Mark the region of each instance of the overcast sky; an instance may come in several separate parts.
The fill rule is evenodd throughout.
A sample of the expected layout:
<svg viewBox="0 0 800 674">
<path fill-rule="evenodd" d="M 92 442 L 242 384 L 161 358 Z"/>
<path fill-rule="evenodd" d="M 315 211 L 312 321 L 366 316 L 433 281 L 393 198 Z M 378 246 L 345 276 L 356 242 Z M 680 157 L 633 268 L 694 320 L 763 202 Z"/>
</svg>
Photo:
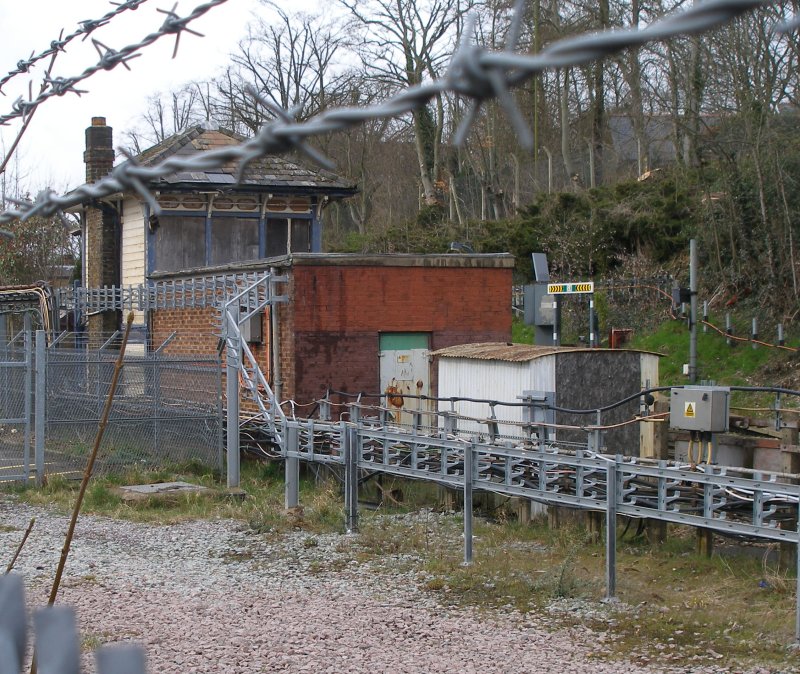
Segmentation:
<svg viewBox="0 0 800 674">
<path fill-rule="evenodd" d="M 103 116 L 114 129 L 115 147 L 124 144 L 124 131 L 134 126 L 145 110 L 148 96 L 159 91 L 168 91 L 188 81 L 211 78 L 226 65 L 239 40 L 245 35 L 248 23 L 259 6 L 258 0 L 228 0 L 188 26 L 206 35 L 202 38 L 186 33 L 182 35 L 177 57 L 171 60 L 175 38 L 168 35 L 142 51 L 143 55 L 130 62 L 130 73 L 121 65 L 109 72 L 99 72 L 77 87 L 90 92 L 79 97 L 73 94 L 49 99 L 38 108 L 18 150 L 18 171 L 29 189 L 36 190 L 48 185 L 59 191 L 81 184 L 84 178 L 82 155 L 84 147 L 84 131 L 94 116 Z M 13 69 L 18 61 L 45 50 L 63 28 L 65 36 L 74 31 L 82 20 L 98 19 L 114 7 L 104 0 L 1 0 L 0 5 L 0 78 Z M 171 9 L 176 0 L 149 0 L 134 11 L 126 11 L 91 35 L 109 47 L 117 50 L 136 42 L 160 27 L 165 17 L 156 9 Z M 53 76 L 75 76 L 98 61 L 99 55 L 89 39 L 82 43 L 78 37 L 56 60 Z M 4 86 L 0 98 L 0 114 L 7 114 L 18 97 L 29 98 L 29 86 L 36 97 L 47 62 L 43 60 L 27 75 L 18 75 Z M 0 157 L 16 136 L 19 121 L 0 128 Z M 187 16 L 203 0 L 180 0 L 176 12 L 181 16 Z M 295 0 L 277 0 L 291 10 L 297 7 Z"/>
</svg>

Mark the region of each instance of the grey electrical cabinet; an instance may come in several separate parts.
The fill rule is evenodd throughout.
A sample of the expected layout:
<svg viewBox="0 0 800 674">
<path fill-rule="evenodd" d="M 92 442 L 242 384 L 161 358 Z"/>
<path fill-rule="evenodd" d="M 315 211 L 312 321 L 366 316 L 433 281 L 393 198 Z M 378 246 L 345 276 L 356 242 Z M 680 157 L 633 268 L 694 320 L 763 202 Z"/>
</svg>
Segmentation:
<svg viewBox="0 0 800 674">
<path fill-rule="evenodd" d="M 240 325 L 241 336 L 244 341 L 248 343 L 259 344 L 263 343 L 263 329 L 264 311 L 258 311 Z"/>
<path fill-rule="evenodd" d="M 726 387 L 708 386 L 688 386 L 681 388 L 671 388 L 670 405 L 670 426 L 676 429 L 688 431 L 694 431 L 715 433 L 728 431 L 729 425 L 730 401 L 730 389 Z"/>
</svg>

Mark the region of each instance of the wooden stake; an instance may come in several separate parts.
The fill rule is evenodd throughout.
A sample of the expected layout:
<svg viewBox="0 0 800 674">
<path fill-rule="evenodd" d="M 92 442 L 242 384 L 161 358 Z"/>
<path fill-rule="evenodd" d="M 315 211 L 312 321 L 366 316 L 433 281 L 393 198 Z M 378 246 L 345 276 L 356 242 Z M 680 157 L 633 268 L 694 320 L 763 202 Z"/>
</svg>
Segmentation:
<svg viewBox="0 0 800 674">
<path fill-rule="evenodd" d="M 66 563 L 80 510 L 104 433 L 110 412 L 111 406 L 117 386 L 119 375 L 122 369 L 124 356 L 131 327 L 135 315 L 131 311 L 127 318 L 126 327 L 113 374 L 109 391 L 101 417 L 92 451 L 88 459 L 77 498 L 75 504 L 56 573 L 49 597 L 48 605 L 54 604 Z"/>
<path fill-rule="evenodd" d="M 12 558 L 6 569 L 5 574 L 10 573 L 13 568 L 20 553 L 35 523 L 36 519 L 34 516 L 31 520 L 25 532 L 23 537 Z"/>
</svg>

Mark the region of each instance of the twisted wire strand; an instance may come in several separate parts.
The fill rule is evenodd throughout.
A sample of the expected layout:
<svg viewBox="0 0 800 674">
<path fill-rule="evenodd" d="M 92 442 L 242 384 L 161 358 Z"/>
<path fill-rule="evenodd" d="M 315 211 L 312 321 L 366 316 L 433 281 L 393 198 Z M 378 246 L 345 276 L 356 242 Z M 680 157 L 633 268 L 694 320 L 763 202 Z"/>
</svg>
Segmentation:
<svg viewBox="0 0 800 674">
<path fill-rule="evenodd" d="M 519 133 L 526 125 L 508 90 L 521 84 L 544 70 L 579 65 L 617 52 L 627 47 L 704 31 L 720 26 L 757 7 L 766 4 L 766 0 L 708 0 L 683 11 L 669 15 L 644 28 L 615 29 L 559 40 L 533 56 L 513 53 L 523 18 L 524 2 L 516 2 L 510 37 L 503 51 L 489 51 L 465 37 L 455 54 L 443 79 L 407 88 L 383 102 L 367 107 L 342 107 L 324 111 L 301 123 L 295 122 L 292 111 L 277 111 L 273 106 L 266 106 L 276 118 L 266 124 L 251 138 L 238 145 L 200 153 L 188 158 L 172 157 L 153 167 L 141 167 L 132 159 L 114 168 L 107 178 L 60 196 L 49 190 L 42 191 L 34 201 L 14 202 L 21 207 L 0 213 L 0 224 L 39 215 L 46 217 L 89 200 L 102 198 L 121 191 L 131 191 L 140 195 L 157 214 L 159 205 L 145 183 L 177 172 L 216 168 L 230 162 L 239 161 L 239 180 L 252 160 L 272 154 L 300 151 L 326 166 L 330 164 L 304 143 L 307 138 L 345 130 L 370 120 L 404 115 L 422 107 L 438 94 L 451 92 L 470 99 L 470 109 L 455 136 L 456 143 L 463 142 L 482 102 L 497 98 L 519 135 L 522 145 L 530 147 L 532 133 Z M 137 49 L 169 31 L 161 30 L 155 37 L 106 55 L 108 63 L 98 64 L 92 72 L 132 58 Z M 201 6 L 175 30 L 182 30 L 186 22 L 225 0 L 213 0 Z M 266 105 L 265 100 L 256 94 L 255 99 L 259 105 Z M 785 24 L 780 30 L 791 30 L 791 24 Z"/>
<path fill-rule="evenodd" d="M 211 9 L 226 2 L 228 0 L 211 0 L 198 6 L 187 16 L 182 18 L 173 11 L 158 10 L 167 16 L 158 30 L 144 37 L 141 41 L 126 46 L 119 50 L 112 49 L 93 37 L 92 41 L 100 56 L 100 60 L 77 76 L 52 78 L 48 80 L 49 88 L 30 101 L 26 101 L 19 97 L 12 106 L 12 111 L 0 117 L 0 126 L 18 118 L 24 118 L 40 105 L 50 98 L 68 93 L 80 94 L 85 92 L 75 88 L 76 85 L 86 80 L 98 72 L 105 70 L 111 70 L 121 64 L 129 69 L 128 62 L 141 55 L 141 50 L 167 35 L 176 35 L 175 51 L 177 49 L 181 33 L 190 32 L 196 35 L 201 35 L 187 27 L 189 23 L 203 15 Z"/>
<path fill-rule="evenodd" d="M 84 39 L 97 29 L 108 24 L 115 17 L 128 10 L 135 10 L 147 0 L 128 0 L 121 3 L 111 3 L 118 5 L 115 9 L 110 11 L 98 19 L 79 21 L 81 27 L 65 37 L 60 36 L 57 40 L 51 41 L 50 46 L 38 54 L 32 54 L 29 58 L 18 61 L 16 67 L 0 78 L 0 94 L 4 85 L 18 75 L 28 73 L 33 66 L 39 61 L 49 57 L 63 50 L 71 41 L 80 36 L 84 36 Z"/>
</svg>

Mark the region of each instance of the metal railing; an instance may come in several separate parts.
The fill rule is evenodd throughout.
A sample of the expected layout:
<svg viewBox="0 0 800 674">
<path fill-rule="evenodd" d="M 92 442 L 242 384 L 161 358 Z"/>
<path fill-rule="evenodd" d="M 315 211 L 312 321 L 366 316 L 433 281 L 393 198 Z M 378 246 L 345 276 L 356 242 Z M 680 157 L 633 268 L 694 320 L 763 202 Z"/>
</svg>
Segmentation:
<svg viewBox="0 0 800 674">
<path fill-rule="evenodd" d="M 438 421 L 401 427 L 392 424 L 385 416 L 368 418 L 355 411 L 349 421 L 291 420 L 285 422 L 280 454 L 285 461 L 287 509 L 299 505 L 299 461 L 336 466 L 343 473 L 347 530 L 357 530 L 360 475 L 382 473 L 409 479 L 422 480 L 464 492 L 464 559 L 468 564 L 472 559 L 472 493 L 479 490 L 546 504 L 604 513 L 606 525 L 606 597 L 613 598 L 616 592 L 616 519 L 618 515 L 692 526 L 726 535 L 742 536 L 800 546 L 798 511 L 800 488 L 794 476 L 715 465 L 698 465 L 604 454 L 587 448 L 598 444 L 595 429 L 587 428 L 587 444 L 582 448 L 567 447 L 547 438 L 546 429 L 529 427 L 524 437 L 514 439 L 460 434 L 447 413 L 428 413 L 440 417 Z M 795 638 L 800 644 L 800 570 L 799 566 Z"/>
</svg>

